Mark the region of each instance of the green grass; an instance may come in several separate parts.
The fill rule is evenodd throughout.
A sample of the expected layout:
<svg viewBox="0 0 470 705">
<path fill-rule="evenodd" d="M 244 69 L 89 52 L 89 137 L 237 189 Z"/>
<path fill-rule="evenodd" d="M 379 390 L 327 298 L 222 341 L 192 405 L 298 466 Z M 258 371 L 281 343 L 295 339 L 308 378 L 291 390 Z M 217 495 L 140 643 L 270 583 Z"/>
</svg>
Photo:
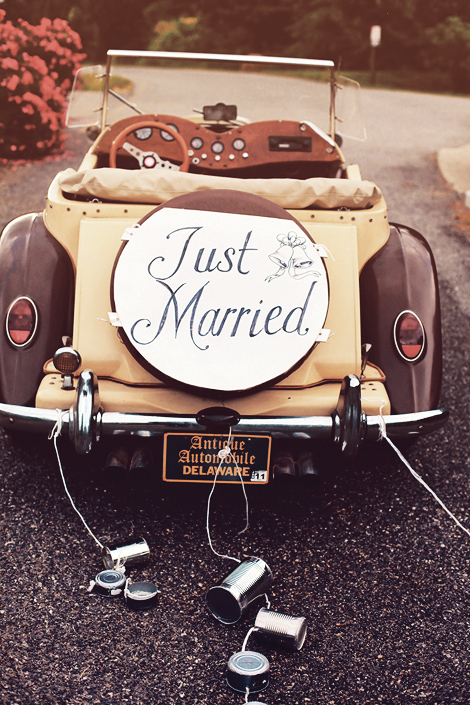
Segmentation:
<svg viewBox="0 0 470 705">
<path fill-rule="evenodd" d="M 118 93 L 129 93 L 133 90 L 133 85 L 132 81 L 124 77 L 116 75 L 111 77 L 110 82 L 110 88 Z M 103 89 L 102 79 L 98 79 L 90 74 L 84 74 L 81 78 L 81 86 L 82 90 L 102 91 Z"/>
<path fill-rule="evenodd" d="M 372 87 L 396 90 L 404 90 L 433 93 L 452 93 L 451 82 L 445 72 L 427 71 L 416 71 L 403 69 L 394 71 L 376 71 L 375 84 L 372 84 L 371 80 L 372 76 L 370 71 L 342 71 L 341 73 L 347 77 L 359 82 L 362 87 Z"/>
<path fill-rule="evenodd" d="M 398 90 L 445 94 L 453 95 L 452 84 L 446 72 L 409 70 L 404 69 L 392 71 L 375 71 L 375 83 L 372 83 L 372 76 L 369 70 L 353 71 L 340 71 L 341 75 L 356 81 L 363 87 L 370 87 L 394 90 Z M 282 73 L 297 77 L 328 82 L 330 73 L 326 70 L 289 69 Z M 268 69 L 265 73 L 281 73 L 273 69 Z"/>
</svg>

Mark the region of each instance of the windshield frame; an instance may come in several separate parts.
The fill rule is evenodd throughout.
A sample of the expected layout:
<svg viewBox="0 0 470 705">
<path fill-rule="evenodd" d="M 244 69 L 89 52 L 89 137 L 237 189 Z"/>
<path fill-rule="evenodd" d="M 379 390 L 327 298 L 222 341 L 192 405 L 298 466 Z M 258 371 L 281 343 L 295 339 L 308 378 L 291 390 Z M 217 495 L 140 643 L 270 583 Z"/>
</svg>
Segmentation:
<svg viewBox="0 0 470 705">
<path fill-rule="evenodd" d="M 150 58 L 163 60 L 202 61 L 208 61 L 232 63 L 250 63 L 263 65 L 288 67 L 289 66 L 300 68 L 317 68 L 329 69 L 330 79 L 329 134 L 334 140 L 335 132 L 335 96 L 336 92 L 335 71 L 334 61 L 309 59 L 252 55 L 215 54 L 207 53 L 127 50 L 108 50 L 107 57 L 101 119 L 101 130 L 105 130 L 107 123 L 107 116 L 110 87 L 111 70 L 113 58 Z"/>
</svg>

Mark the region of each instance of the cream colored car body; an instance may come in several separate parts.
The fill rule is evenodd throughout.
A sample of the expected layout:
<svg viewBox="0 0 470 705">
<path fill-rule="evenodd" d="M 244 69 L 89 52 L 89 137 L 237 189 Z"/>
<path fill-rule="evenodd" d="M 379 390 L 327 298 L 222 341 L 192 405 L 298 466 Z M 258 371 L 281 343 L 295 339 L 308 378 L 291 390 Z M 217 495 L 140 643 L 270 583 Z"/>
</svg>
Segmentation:
<svg viewBox="0 0 470 705">
<path fill-rule="evenodd" d="M 447 419 L 446 411 L 436 408 L 440 389 L 441 347 L 437 278 L 431 251 L 421 235 L 403 226 L 389 225 L 384 198 L 376 184 L 362 180 L 358 165 L 347 165 L 335 135 L 335 96 L 337 89 L 333 63 L 308 60 L 144 52 L 109 52 L 100 129 L 78 170 L 61 171 L 50 185 L 44 212 L 18 218 L 6 228 L 0 242 L 0 268 L 5 284 L 0 300 L 5 310 L 6 332 L 10 339 L 0 358 L 0 424 L 8 428 L 49 433 L 54 427 L 68 434 L 78 453 L 88 453 L 103 436 L 161 437 L 169 433 L 201 433 L 211 429 L 218 409 L 227 408 L 233 432 L 290 441 L 336 443 L 346 455 L 354 455 L 363 440 L 377 440 L 386 432 L 395 438 L 407 438 L 438 429 Z M 121 330 L 111 292 L 124 232 L 176 196 L 204 194 L 226 190 L 265 202 L 275 205 L 282 224 L 289 213 L 313 242 L 322 245 L 328 288 L 327 313 L 320 336 L 308 350 L 268 381 L 258 385 L 220 387 L 215 393 L 209 384 L 196 387 L 160 373 L 157 365 L 144 364 Z M 111 88 L 111 61 L 115 56 L 139 59 L 236 62 L 311 68 L 317 64 L 330 72 L 329 135 L 309 121 L 268 119 L 250 124 L 249 119 L 215 121 L 210 118 L 139 115 L 108 124 L 106 115 Z M 252 142 L 253 153 L 258 149 L 259 164 L 301 162 L 319 175 L 304 172 L 297 178 L 251 178 L 246 151 L 233 152 L 224 163 L 188 149 L 196 132 L 225 141 L 225 155 L 241 132 L 256 137 L 258 128 L 264 139 Z M 66 268 L 66 283 L 43 282 L 40 273 L 30 283 L 21 260 L 12 267 L 10 253 L 29 249 L 34 231 L 40 248 L 58 258 L 51 276 Z M 143 124 L 159 131 L 160 147 L 170 150 L 164 165 L 154 146 L 155 169 L 110 168 L 120 143 L 133 159 L 140 148 L 141 159 L 149 131 L 139 137 L 135 130 Z M 54 325 L 54 307 L 58 293 L 73 300 L 73 331 L 65 346 L 80 364 L 71 375 L 55 366 L 54 345 L 70 322 L 68 299 L 60 302 L 61 316 Z M 187 134 L 188 153 L 179 156 L 194 166 L 186 173 L 174 169 L 175 154 L 164 133 L 174 119 Z M 25 343 L 23 330 L 17 331 L 19 345 L 10 335 L 21 307 L 37 312 L 33 329 Z M 378 358 L 388 365 L 387 372 L 369 361 L 364 330 L 375 342 Z M 406 326 L 399 327 L 404 315 L 420 338 L 407 349 Z M 283 145 L 285 130 L 292 130 L 294 148 Z M 313 148 L 311 157 L 300 147 L 307 134 Z M 396 310 L 387 305 L 399 280 Z M 218 103 L 210 108 L 231 110 L 234 106 Z M 275 343 L 262 354 L 276 357 Z M 172 76 L 167 70 L 163 77 L 170 89 Z M 217 209 L 222 224 L 226 213 L 240 213 Z M 391 402 L 390 384 L 399 391 Z M 321 174 L 323 161 L 332 168 Z M 271 86 L 278 85 L 277 77 L 270 76 Z M 229 176 L 237 161 L 238 174 Z M 28 354 L 38 369 L 31 370 Z M 123 146 L 121 138 L 136 142 Z"/>
<path fill-rule="evenodd" d="M 361 358 L 359 274 L 366 261 L 385 244 L 389 232 L 386 205 L 381 195 L 373 206 L 364 210 L 288 210 L 308 230 L 314 241 L 324 244 L 333 255 L 326 264 L 330 285 L 330 300 L 326 327 L 333 332 L 327 342 L 319 344 L 301 366 L 271 388 L 243 396 L 203 398 L 168 386 L 141 366 L 121 341 L 118 329 L 109 324 L 109 314 L 112 309 L 110 297 L 110 282 L 123 231 L 140 220 L 159 204 L 74 202 L 64 196 L 59 184 L 68 176 L 59 174 L 50 187 L 45 212 L 46 227 L 69 253 L 76 271 L 73 347 L 79 351 L 82 359 L 82 369 L 91 368 L 100 380 L 100 400 L 104 410 L 165 414 L 195 414 L 203 407 L 221 403 L 236 407 L 241 415 L 294 416 L 331 415 L 336 408 L 342 379 L 349 374 L 361 375 Z M 361 379 L 365 413 L 374 415 L 391 412 L 383 381 L 383 372 L 368 364 Z M 73 401 L 73 391 L 62 391 L 60 377 L 50 361 L 45 368 L 46 375 L 39 388 L 36 401 L 37 406 L 51 409 L 68 407 Z M 94 167 L 93 146 L 81 165 L 79 173 Z M 358 184 L 359 168 L 355 165 L 347 170 Z M 214 178 L 214 187 L 223 186 L 223 178 Z"/>
</svg>

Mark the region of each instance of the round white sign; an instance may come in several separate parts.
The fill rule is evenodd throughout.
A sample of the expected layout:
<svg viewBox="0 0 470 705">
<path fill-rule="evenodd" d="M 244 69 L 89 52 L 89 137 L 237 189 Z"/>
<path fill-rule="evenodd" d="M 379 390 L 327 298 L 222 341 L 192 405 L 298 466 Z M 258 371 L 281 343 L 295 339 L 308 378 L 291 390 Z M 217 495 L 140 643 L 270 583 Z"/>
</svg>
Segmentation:
<svg viewBox="0 0 470 705">
<path fill-rule="evenodd" d="M 168 207 L 154 212 L 139 227 L 132 230 L 117 262 L 114 278 L 114 303 L 118 320 L 132 346 L 156 370 L 186 385 L 225 392 L 248 390 L 283 376 L 304 357 L 315 344 L 323 327 L 328 307 L 328 281 L 324 264 L 316 246 L 295 221 L 259 216 L 192 210 Z"/>
</svg>

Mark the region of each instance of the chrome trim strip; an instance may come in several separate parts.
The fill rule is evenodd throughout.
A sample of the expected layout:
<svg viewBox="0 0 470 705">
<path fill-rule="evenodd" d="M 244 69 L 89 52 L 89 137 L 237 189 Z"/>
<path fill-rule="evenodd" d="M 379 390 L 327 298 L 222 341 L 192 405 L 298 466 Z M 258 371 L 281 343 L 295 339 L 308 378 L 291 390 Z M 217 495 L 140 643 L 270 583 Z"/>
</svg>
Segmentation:
<svg viewBox="0 0 470 705">
<path fill-rule="evenodd" d="M 107 51 L 107 57 L 136 58 L 177 59 L 212 61 L 251 63 L 286 65 L 313 67 L 334 68 L 334 62 L 330 60 L 320 60 L 290 57 L 277 57 L 269 56 L 247 55 L 207 53 L 185 52 L 158 51 L 122 50 L 115 50 L 111 49 Z"/>
<path fill-rule="evenodd" d="M 415 362 L 421 358 L 425 350 L 426 344 L 426 332 L 423 324 L 419 316 L 413 311 L 409 309 L 405 309 L 399 313 L 396 317 L 393 327 L 393 337 L 395 348 L 401 357 L 404 361 L 410 363 Z M 406 313 L 411 314 L 418 322 L 421 328 L 423 335 L 423 341 L 420 348 L 418 354 L 412 358 L 405 356 L 400 348 L 400 345 L 398 339 L 398 332 L 397 328 L 399 319 Z"/>
<path fill-rule="evenodd" d="M 310 121 L 306 120 L 302 120 L 300 124 L 302 125 L 306 125 L 314 132 L 329 144 L 332 148 L 336 148 L 337 146 L 335 142 L 332 137 L 331 137 L 325 132 L 320 128 Z"/>
<path fill-rule="evenodd" d="M 385 421 L 387 436 L 392 440 L 398 440 L 411 439 L 415 437 L 432 433 L 445 425 L 449 417 L 449 411 L 445 409 L 437 409 L 428 411 L 404 414 L 391 415 L 382 417 L 370 415 L 366 417 L 367 424 L 364 441 L 377 441 L 381 439 L 382 433 L 383 421 Z"/>
<path fill-rule="evenodd" d="M 63 427 L 68 428 L 69 422 L 69 412 L 31 407 L 25 407 L 0 403 L 0 426 L 8 430 L 31 432 L 36 432 L 46 434 L 51 432 L 58 420 L 60 415 L 62 416 Z"/>
<path fill-rule="evenodd" d="M 14 347 L 19 349 L 28 347 L 32 343 L 38 329 L 39 317 L 38 309 L 35 303 L 31 297 L 24 295 L 20 295 L 11 303 L 7 311 L 5 322 L 5 328 L 7 337 L 9 341 Z M 12 309 L 16 303 L 21 300 L 27 300 L 33 309 L 35 318 L 33 329 L 27 340 L 23 343 L 17 343 L 11 338 L 9 327 L 9 317 Z"/>
<path fill-rule="evenodd" d="M 270 417 L 242 418 L 238 424 L 233 427 L 234 432 L 246 434 L 270 434 L 273 438 L 314 439 L 328 441 L 332 439 L 333 419 L 327 415 L 318 417 Z M 162 435 L 168 432 L 200 433 L 205 431 L 205 427 L 197 423 L 195 418 L 183 416 L 164 416 L 158 417 L 145 414 L 139 415 L 114 412 L 105 412 L 102 417 L 101 430 L 103 435 L 115 435 L 126 434 L 142 436 L 149 436 Z"/>
<path fill-rule="evenodd" d="M 335 431 L 334 417 L 326 416 L 310 417 L 271 417 L 243 418 L 233 430 L 245 434 L 270 434 L 273 438 L 288 439 L 306 439 L 333 442 Z M 104 412 L 101 417 L 100 427 L 101 435 L 134 435 L 144 437 L 160 436 L 168 432 L 180 432 L 195 433 L 204 431 L 204 427 L 200 426 L 192 416 L 162 416 L 150 414 L 132 414 L 113 412 Z M 385 421 L 387 434 L 391 440 L 410 438 L 430 433 L 442 427 L 448 419 L 449 412 L 443 408 L 429 411 L 380 417 L 372 415 L 365 417 L 365 441 L 380 441 L 382 425 Z M 47 433 L 51 431 L 61 414 L 63 431 L 68 432 L 70 412 L 18 406 L 0 403 L 0 426 L 14 430 Z"/>
</svg>

